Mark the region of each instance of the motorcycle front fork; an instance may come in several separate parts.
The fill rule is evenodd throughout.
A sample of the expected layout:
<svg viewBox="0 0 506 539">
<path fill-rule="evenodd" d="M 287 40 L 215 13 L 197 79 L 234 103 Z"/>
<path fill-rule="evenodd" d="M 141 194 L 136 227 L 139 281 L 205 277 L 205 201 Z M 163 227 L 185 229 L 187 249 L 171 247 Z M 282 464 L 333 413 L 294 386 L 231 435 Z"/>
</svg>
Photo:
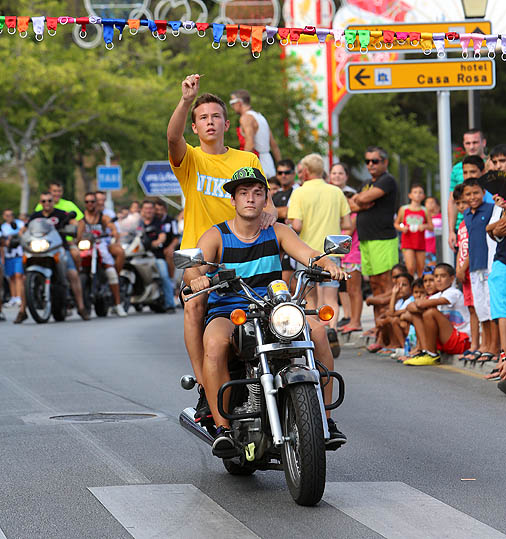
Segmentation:
<svg viewBox="0 0 506 539">
<path fill-rule="evenodd" d="M 286 441 L 283 435 L 276 396 L 278 390 L 274 388 L 274 377 L 270 370 L 266 353 L 260 353 L 259 358 L 262 374 L 260 377 L 261 384 L 264 392 L 266 404 L 274 445 L 278 447 L 282 445 Z M 320 406 L 324 435 L 327 440 L 330 436 L 328 428 L 321 384 L 317 384 L 317 393 Z M 316 368 L 314 357 L 312 350 L 305 350 L 308 367 L 317 373 L 319 379 L 319 372 Z M 254 319 L 254 324 L 256 339 L 259 345 L 263 345 L 263 338 L 259 319 Z M 310 341 L 310 332 L 307 323 L 304 334 L 306 340 Z"/>
</svg>

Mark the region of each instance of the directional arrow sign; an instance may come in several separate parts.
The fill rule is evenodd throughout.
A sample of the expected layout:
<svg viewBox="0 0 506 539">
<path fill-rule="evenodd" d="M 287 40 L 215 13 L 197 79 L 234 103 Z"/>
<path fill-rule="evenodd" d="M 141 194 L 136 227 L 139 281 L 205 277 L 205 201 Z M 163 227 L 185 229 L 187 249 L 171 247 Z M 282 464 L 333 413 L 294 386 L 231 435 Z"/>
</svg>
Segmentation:
<svg viewBox="0 0 506 539">
<path fill-rule="evenodd" d="M 146 195 L 151 196 L 161 196 L 159 195 L 172 196 L 181 195 L 182 193 L 179 183 L 171 168 L 169 161 L 144 162 L 138 177 L 138 181 Z"/>
<path fill-rule="evenodd" d="M 402 61 L 394 63 L 347 63 L 346 78 L 347 91 L 351 93 L 386 92 L 405 92 L 434 91 L 440 89 L 454 90 L 475 89 L 491 89 L 495 87 L 495 61 L 488 59 L 481 60 L 464 60 Z"/>
<path fill-rule="evenodd" d="M 396 32 L 444 33 L 452 32 L 463 33 L 473 33 L 492 34 L 492 27 L 490 22 L 479 19 L 470 19 L 465 21 L 437 23 L 407 23 L 391 24 L 359 25 L 351 24 L 345 29 L 354 30 L 367 30 L 371 31 L 388 30 Z M 400 51 L 406 51 L 414 53 L 420 53 L 421 47 L 420 43 L 413 47 L 408 40 L 403 44 L 395 43 L 392 48 L 386 49 L 384 45 L 378 50 L 391 52 Z M 461 49 L 460 40 L 454 40 L 453 42 L 445 41 L 445 48 L 450 49 Z M 357 37 L 354 47 L 350 49 L 346 48 L 347 52 L 356 53 L 360 51 L 360 47 Z M 375 46 L 369 46 L 370 52 L 376 52 Z"/>
</svg>

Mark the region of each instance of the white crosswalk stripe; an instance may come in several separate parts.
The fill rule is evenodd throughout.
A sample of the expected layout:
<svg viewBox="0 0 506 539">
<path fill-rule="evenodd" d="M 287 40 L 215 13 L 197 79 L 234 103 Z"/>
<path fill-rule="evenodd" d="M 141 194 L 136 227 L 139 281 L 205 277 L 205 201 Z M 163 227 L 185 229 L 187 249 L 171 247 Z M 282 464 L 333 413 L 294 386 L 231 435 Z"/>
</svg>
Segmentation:
<svg viewBox="0 0 506 539">
<path fill-rule="evenodd" d="M 443 537 L 447 539 L 506 539 L 505 535 L 462 512 L 402 482 L 338 482 L 327 484 L 324 496 L 326 502 L 388 539 L 439 539 Z"/>
<path fill-rule="evenodd" d="M 0 528 L 0 539 L 7 539 L 5 535 L 4 534 Z"/>
<path fill-rule="evenodd" d="M 162 538 L 194 539 L 204 537 L 208 539 L 248 539 L 259 538 L 252 531 L 197 488 L 188 484 L 169 484 L 165 485 L 134 485 L 88 488 L 104 506 L 135 539 Z"/>
</svg>

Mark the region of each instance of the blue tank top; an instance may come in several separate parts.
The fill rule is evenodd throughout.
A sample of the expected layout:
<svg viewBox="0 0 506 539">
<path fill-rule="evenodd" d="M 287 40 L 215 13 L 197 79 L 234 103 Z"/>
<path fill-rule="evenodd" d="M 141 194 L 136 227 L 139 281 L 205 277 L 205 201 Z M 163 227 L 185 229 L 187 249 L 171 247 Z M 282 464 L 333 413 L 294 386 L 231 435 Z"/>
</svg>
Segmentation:
<svg viewBox="0 0 506 539">
<path fill-rule="evenodd" d="M 281 268 L 279 244 L 273 227 L 263 230 L 255 241 L 251 243 L 242 242 L 232 233 L 227 223 L 224 222 L 214 226 L 219 230 L 222 240 L 222 252 L 220 263 L 224 263 L 228 269 L 235 269 L 237 275 L 242 277 L 245 283 L 252 287 L 262 298 L 266 293 L 267 285 L 274 280 L 281 279 L 282 268 Z M 243 299 L 230 295 L 221 296 L 212 291 L 208 299 L 208 316 L 224 313 L 230 313 L 237 308 L 247 309 L 249 303 Z"/>
</svg>

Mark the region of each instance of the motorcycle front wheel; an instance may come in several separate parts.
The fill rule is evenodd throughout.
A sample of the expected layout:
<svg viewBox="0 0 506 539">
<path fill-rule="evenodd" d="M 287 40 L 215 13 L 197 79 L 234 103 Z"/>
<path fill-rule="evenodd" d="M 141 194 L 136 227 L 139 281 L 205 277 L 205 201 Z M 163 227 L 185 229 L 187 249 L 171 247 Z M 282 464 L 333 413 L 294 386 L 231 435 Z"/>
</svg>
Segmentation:
<svg viewBox="0 0 506 539">
<path fill-rule="evenodd" d="M 288 386 L 284 391 L 282 411 L 282 422 L 283 436 L 290 439 L 283 444 L 281 452 L 284 471 L 287 484 L 292 497 L 297 504 L 305 506 L 311 506 L 316 504 L 321 500 L 325 488 L 326 472 L 326 461 L 322 419 L 317 392 L 315 385 L 310 383 L 301 383 Z"/>
<path fill-rule="evenodd" d="M 84 305 L 86 310 L 90 313 L 92 305 L 91 296 L 91 281 L 89 276 L 85 273 L 80 273 L 79 277 L 80 277 L 82 292 Z"/>
<path fill-rule="evenodd" d="M 26 277 L 25 289 L 27 306 L 33 319 L 38 323 L 47 323 L 51 314 L 51 303 L 50 298 L 47 298 L 45 294 L 45 285 L 46 277 L 42 274 L 36 271 L 28 271 Z"/>
</svg>

